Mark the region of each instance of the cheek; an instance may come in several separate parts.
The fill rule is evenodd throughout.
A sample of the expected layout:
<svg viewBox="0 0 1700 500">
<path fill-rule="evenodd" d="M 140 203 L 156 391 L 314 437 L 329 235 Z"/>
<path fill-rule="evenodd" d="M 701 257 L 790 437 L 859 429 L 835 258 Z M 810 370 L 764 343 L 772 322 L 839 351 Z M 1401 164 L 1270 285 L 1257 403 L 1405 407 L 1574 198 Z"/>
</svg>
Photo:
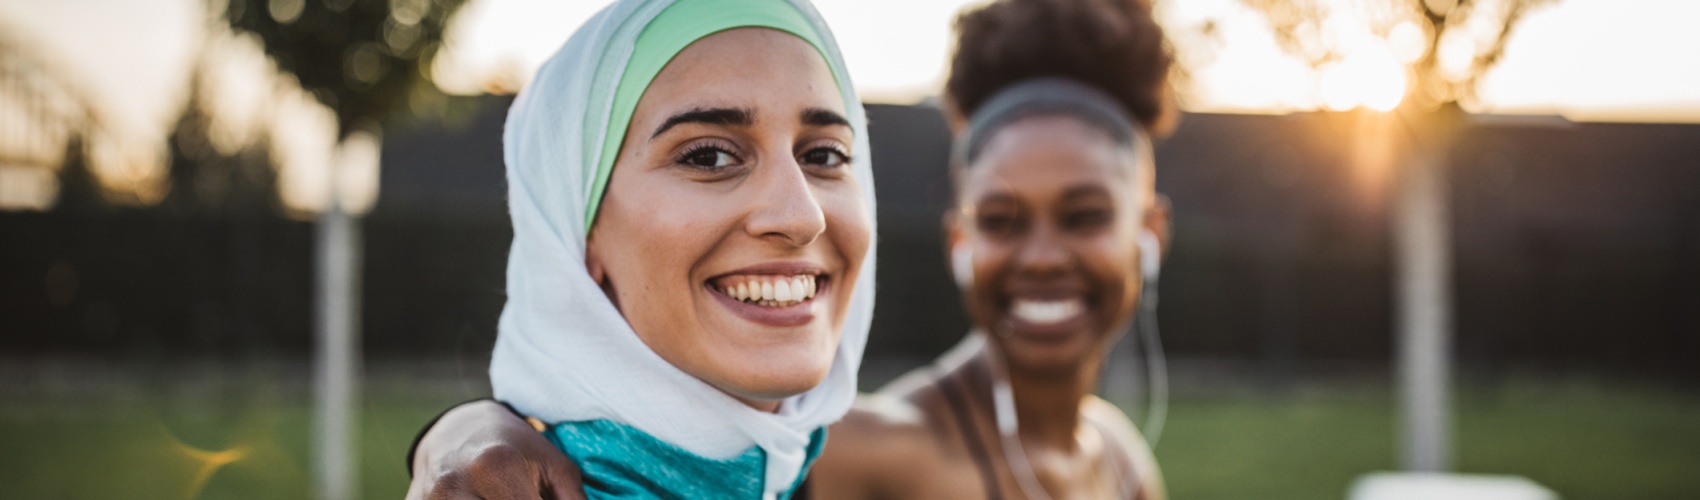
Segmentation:
<svg viewBox="0 0 1700 500">
<path fill-rule="evenodd" d="M 690 293 L 692 266 L 713 249 L 725 225 L 716 214 L 727 214 L 721 206 L 689 211 L 681 207 L 704 207 L 701 203 L 678 191 L 646 187 L 622 192 L 636 194 L 605 199 L 599 224 L 606 224 L 606 237 L 601 254 L 608 263 L 608 277 L 625 304 L 656 303 L 654 299 L 663 297 L 677 299 L 677 295 Z"/>
<path fill-rule="evenodd" d="M 1002 275 L 1011 258 L 1009 246 L 985 241 L 978 241 L 970 244 L 973 252 L 970 262 L 973 276 L 972 285 L 969 290 L 965 290 L 969 301 L 975 303 L 985 303 L 997 300 Z"/>
<path fill-rule="evenodd" d="M 860 189 L 852 188 L 817 194 L 817 200 L 826 219 L 828 233 L 831 237 L 834 248 L 844 261 L 847 269 L 852 271 L 859 270 L 872 240 L 872 226 L 870 217 L 863 201 Z"/>
<path fill-rule="evenodd" d="M 1093 281 L 1097 281 L 1104 292 L 1103 300 L 1117 302 L 1117 310 L 1125 309 L 1130 310 L 1137 301 L 1140 288 L 1140 279 L 1138 268 L 1137 246 L 1129 238 L 1111 238 L 1107 237 L 1094 242 L 1083 254 L 1090 256 L 1085 260 Z"/>
</svg>

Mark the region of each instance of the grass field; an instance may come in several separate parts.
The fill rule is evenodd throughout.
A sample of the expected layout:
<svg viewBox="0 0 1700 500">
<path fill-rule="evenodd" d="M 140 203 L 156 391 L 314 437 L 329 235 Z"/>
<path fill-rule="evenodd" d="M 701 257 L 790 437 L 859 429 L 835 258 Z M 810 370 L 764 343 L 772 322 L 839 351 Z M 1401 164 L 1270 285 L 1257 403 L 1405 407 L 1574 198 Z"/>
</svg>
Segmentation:
<svg viewBox="0 0 1700 500">
<path fill-rule="evenodd" d="M 1700 399 L 1689 393 L 1623 384 L 1572 383 L 1558 384 L 1525 380 L 1491 390 L 1470 389 L 1458 398 L 1456 465 L 1461 472 L 1522 475 L 1552 489 L 1565 499 L 1693 499 L 1700 490 L 1700 475 L 1692 473 L 1700 464 Z M 1355 391 L 1343 393 L 1303 394 L 1279 398 L 1252 396 L 1226 397 L 1178 396 L 1157 452 L 1173 497 L 1180 500 L 1342 498 L 1357 474 L 1395 468 L 1395 412 L 1392 398 L 1386 391 Z"/>
<path fill-rule="evenodd" d="M 173 499 L 190 498 L 295 499 L 311 497 L 309 400 L 301 382 L 285 383 L 277 370 L 249 370 L 121 384 L 124 390 L 55 389 L 50 381 L 29 391 L 0 393 L 0 497 L 64 499 L 101 498 Z M 1700 490 L 1700 397 L 1688 391 L 1625 383 L 1570 382 L 1524 379 L 1466 391 L 1458 399 L 1458 465 L 1462 471 L 1523 475 L 1555 490 L 1567 499 L 1689 499 Z M 1273 394 L 1251 390 L 1181 390 L 1175 396 L 1158 452 L 1173 499 L 1341 499 L 1357 474 L 1393 468 L 1395 426 L 1392 399 L 1386 391 L 1360 386 L 1355 389 L 1297 388 Z M 476 390 L 464 386 L 409 387 L 406 375 L 368 383 L 361 414 L 360 481 L 364 499 L 400 498 L 407 484 L 401 458 L 416 429 L 442 408 Z"/>
</svg>

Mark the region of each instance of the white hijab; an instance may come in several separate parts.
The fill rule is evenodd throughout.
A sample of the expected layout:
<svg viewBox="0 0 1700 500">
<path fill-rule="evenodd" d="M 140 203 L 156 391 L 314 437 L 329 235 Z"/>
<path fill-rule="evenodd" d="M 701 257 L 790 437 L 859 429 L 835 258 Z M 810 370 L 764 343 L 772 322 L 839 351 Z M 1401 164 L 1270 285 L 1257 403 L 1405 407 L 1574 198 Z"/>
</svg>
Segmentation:
<svg viewBox="0 0 1700 500">
<path fill-rule="evenodd" d="M 644 344 L 590 276 L 585 266 L 587 207 L 591 206 L 592 171 L 601 159 L 618 77 L 630 61 L 637 36 L 672 0 L 621 0 L 607 7 L 583 25 L 541 69 L 512 105 L 503 137 L 514 236 L 507 273 L 507 303 L 502 313 L 490 371 L 494 395 L 519 411 L 551 423 L 605 419 L 625 424 L 708 459 L 729 459 L 757 445 L 765 451 L 767 495 L 787 490 L 799 475 L 811 432 L 843 417 L 857 392 L 856 378 L 874 306 L 875 245 L 870 244 L 855 287 L 833 364 L 826 378 L 815 388 L 784 400 L 778 413 L 759 412 L 666 362 Z M 870 222 L 875 208 L 866 119 L 830 31 L 807 0 L 774 0 L 791 2 L 816 30 L 839 87 L 855 135 L 853 173 L 862 188 Z"/>
</svg>

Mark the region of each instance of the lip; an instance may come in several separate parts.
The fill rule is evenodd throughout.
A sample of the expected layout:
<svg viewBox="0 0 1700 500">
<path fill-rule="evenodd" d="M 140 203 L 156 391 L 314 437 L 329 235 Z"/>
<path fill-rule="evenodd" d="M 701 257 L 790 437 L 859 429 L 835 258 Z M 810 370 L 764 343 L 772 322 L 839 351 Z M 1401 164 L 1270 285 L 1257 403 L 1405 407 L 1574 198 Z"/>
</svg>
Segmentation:
<svg viewBox="0 0 1700 500">
<path fill-rule="evenodd" d="M 737 316 L 758 324 L 775 327 L 794 327 L 806 325 L 816 318 L 815 304 L 832 293 L 834 281 L 821 265 L 805 262 L 770 262 L 750 266 L 720 274 L 703 281 L 700 285 L 704 291 Z M 817 280 L 817 288 L 814 297 L 788 307 L 766 307 L 740 301 L 714 289 L 713 282 L 721 278 L 735 275 L 814 275 Z"/>
<path fill-rule="evenodd" d="M 798 275 L 807 274 L 821 276 L 826 276 L 827 272 L 823 266 L 809 262 L 795 261 L 787 261 L 783 262 L 769 262 L 749 266 L 710 277 L 707 281 L 712 281 L 719 278 L 732 275 L 747 274 L 782 275 Z"/>
</svg>

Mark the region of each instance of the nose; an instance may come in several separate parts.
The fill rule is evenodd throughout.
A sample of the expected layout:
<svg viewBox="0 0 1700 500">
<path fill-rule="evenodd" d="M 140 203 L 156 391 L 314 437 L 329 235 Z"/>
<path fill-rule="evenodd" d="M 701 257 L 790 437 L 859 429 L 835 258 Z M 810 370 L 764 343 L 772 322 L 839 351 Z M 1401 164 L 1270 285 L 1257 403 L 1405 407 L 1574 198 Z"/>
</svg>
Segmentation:
<svg viewBox="0 0 1700 500">
<path fill-rule="evenodd" d="M 1038 223 L 1033 225 L 1014 257 L 1014 262 L 1017 272 L 1033 277 L 1047 277 L 1061 274 L 1066 268 L 1069 258 L 1069 254 L 1061 239 L 1061 236 L 1052 224 Z"/>
<path fill-rule="evenodd" d="M 824 232 L 826 224 L 823 212 L 800 165 L 789 154 L 779 155 L 781 160 L 762 165 L 756 180 L 756 189 L 747 191 L 752 198 L 753 208 L 746 222 L 747 231 L 752 235 L 762 239 L 779 239 L 797 247 L 810 244 Z"/>
</svg>

